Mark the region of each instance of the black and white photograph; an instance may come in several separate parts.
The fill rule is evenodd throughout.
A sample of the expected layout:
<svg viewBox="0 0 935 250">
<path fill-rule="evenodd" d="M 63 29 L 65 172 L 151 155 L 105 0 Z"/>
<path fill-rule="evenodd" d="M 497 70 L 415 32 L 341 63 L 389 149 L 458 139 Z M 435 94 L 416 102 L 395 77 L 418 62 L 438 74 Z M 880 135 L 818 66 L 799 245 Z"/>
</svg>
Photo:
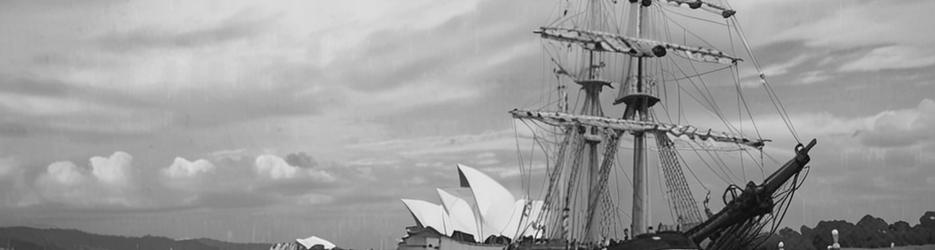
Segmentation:
<svg viewBox="0 0 935 250">
<path fill-rule="evenodd" d="M 777 250 L 872 249 L 935 250 L 935 31 L 935 0 L 311 0 L 0 0 L 0 250 Z"/>
</svg>

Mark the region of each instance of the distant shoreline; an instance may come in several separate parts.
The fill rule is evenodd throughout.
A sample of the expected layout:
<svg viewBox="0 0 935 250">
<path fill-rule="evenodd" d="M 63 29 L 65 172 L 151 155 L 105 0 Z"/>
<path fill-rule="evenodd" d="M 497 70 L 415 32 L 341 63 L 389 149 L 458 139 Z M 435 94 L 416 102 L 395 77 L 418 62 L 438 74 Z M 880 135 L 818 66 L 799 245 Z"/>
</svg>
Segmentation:
<svg viewBox="0 0 935 250">
<path fill-rule="evenodd" d="M 935 211 L 927 211 L 920 217 L 917 224 L 913 225 L 905 221 L 896 221 L 891 224 L 882 219 L 869 215 L 862 217 L 856 224 L 842 220 L 820 221 L 812 228 L 803 225 L 797 230 L 787 227 L 772 233 L 758 249 L 778 249 L 778 242 L 783 242 L 785 249 L 804 250 L 823 250 L 832 244 L 832 230 L 837 230 L 839 234 L 838 243 L 843 247 L 855 247 L 843 249 L 867 249 L 888 248 L 892 243 L 899 247 L 893 249 L 935 249 Z"/>
</svg>

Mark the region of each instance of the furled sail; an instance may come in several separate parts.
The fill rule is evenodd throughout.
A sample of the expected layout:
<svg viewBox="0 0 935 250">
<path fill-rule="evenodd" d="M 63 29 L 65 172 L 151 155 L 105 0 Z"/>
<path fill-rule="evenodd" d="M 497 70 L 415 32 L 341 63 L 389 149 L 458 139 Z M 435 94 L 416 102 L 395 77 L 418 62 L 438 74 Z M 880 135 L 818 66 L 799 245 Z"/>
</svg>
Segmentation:
<svg viewBox="0 0 935 250">
<path fill-rule="evenodd" d="M 662 132 L 670 134 L 677 137 L 685 136 L 691 139 L 710 140 L 721 142 L 738 144 L 758 149 L 762 148 L 769 139 L 752 139 L 737 135 L 732 135 L 725 132 L 720 132 L 709 129 L 702 129 L 689 125 L 680 125 L 670 124 L 652 121 L 642 121 L 580 115 L 576 115 L 558 112 L 531 111 L 515 109 L 510 112 L 514 118 L 523 119 L 532 119 L 558 126 L 585 125 L 595 127 L 635 132 Z"/>
<path fill-rule="evenodd" d="M 735 57 L 714 49 L 698 47 L 692 47 L 671 43 L 631 37 L 622 35 L 602 32 L 578 29 L 553 27 L 541 27 L 535 33 L 540 34 L 543 38 L 565 42 L 581 44 L 587 49 L 591 50 L 627 54 L 638 57 L 662 57 L 666 55 L 668 51 L 672 51 L 692 60 L 704 62 L 726 64 L 733 64 L 742 60 L 741 58 Z"/>
</svg>

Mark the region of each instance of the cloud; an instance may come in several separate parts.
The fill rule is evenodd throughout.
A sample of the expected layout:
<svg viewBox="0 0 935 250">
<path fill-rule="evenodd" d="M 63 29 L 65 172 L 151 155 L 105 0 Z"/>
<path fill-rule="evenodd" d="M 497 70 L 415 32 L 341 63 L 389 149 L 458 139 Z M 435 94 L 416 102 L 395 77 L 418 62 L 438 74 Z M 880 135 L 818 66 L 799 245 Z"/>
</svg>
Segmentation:
<svg viewBox="0 0 935 250">
<path fill-rule="evenodd" d="M 262 32 L 271 20 L 267 18 L 254 18 L 246 17 L 246 13 L 241 11 L 216 24 L 206 27 L 198 27 L 188 30 L 179 31 L 162 29 L 154 27 L 140 28 L 125 32 L 116 32 L 103 35 L 100 39 L 102 45 L 106 50 L 121 51 L 129 51 L 141 49 L 180 48 L 193 48 L 235 41 L 252 37 Z"/>
<path fill-rule="evenodd" d="M 0 127 L 0 136 L 13 138 L 17 137 L 46 136 L 51 134 L 68 135 L 74 140 L 100 139 L 100 136 L 107 135 L 109 140 L 115 137 L 127 137 L 150 133 L 168 127 L 172 122 L 171 113 L 155 107 L 143 100 L 127 96 L 127 92 L 118 92 L 102 89 L 80 87 L 43 76 L 19 76 L 0 73 Z"/>
<path fill-rule="evenodd" d="M 788 73 L 790 69 L 800 65 L 810 59 L 811 59 L 811 56 L 807 54 L 803 54 L 798 56 L 780 63 L 768 65 L 763 68 L 762 72 L 772 77 L 782 75 Z"/>
<path fill-rule="evenodd" d="M 85 182 L 89 177 L 86 177 L 86 174 L 81 172 L 75 164 L 69 161 L 65 161 L 61 162 L 55 162 L 51 164 L 47 168 L 47 174 L 50 179 L 56 183 L 61 184 L 65 186 L 71 186 L 81 184 Z"/>
<path fill-rule="evenodd" d="M 109 157 L 96 156 L 91 158 L 90 162 L 93 176 L 105 184 L 125 186 L 129 184 L 131 176 L 128 172 L 132 170 L 132 156 L 125 152 L 117 151 Z"/>
<path fill-rule="evenodd" d="M 0 88 L 6 93 L 11 93 L 46 96 L 65 96 L 70 93 L 73 93 L 81 90 L 78 88 L 73 88 L 72 86 L 56 81 L 40 80 L 27 77 L 11 77 L 10 75 L 0 74 L 0 82 L 4 83 L 0 84 Z"/>
<path fill-rule="evenodd" d="M 359 34 L 366 39 L 349 50 L 339 49 L 344 53 L 325 64 L 325 81 L 340 84 L 345 94 L 343 99 L 352 101 L 342 105 L 343 118 L 347 116 L 380 126 L 388 137 L 462 134 L 503 129 L 503 123 L 491 122 L 508 116 L 491 110 L 508 110 L 519 100 L 523 102 L 539 97 L 534 89 L 540 89 L 542 83 L 538 75 L 541 69 L 537 59 L 538 39 L 528 31 L 549 9 L 542 5 L 514 2 L 483 1 L 477 4 L 467 1 L 457 3 L 466 7 L 447 16 L 431 15 L 434 25 L 405 26 L 390 27 Z M 519 14 L 530 18 L 516 19 Z M 427 17 L 410 17 L 406 18 L 418 19 Z"/>
<path fill-rule="evenodd" d="M 810 153 L 811 159 L 809 173 L 802 190 L 797 193 L 786 225 L 808 224 L 820 219 L 860 216 L 867 213 L 884 215 L 893 218 L 906 219 L 891 206 L 881 204 L 895 204 L 899 207 L 914 211 L 935 205 L 934 201 L 918 198 L 927 196 L 932 187 L 926 178 L 935 174 L 930 166 L 935 163 L 935 137 L 931 131 L 935 129 L 933 101 L 927 98 L 912 100 L 915 104 L 869 112 L 851 112 L 844 114 L 823 107 L 811 112 L 806 111 L 792 112 L 792 120 L 802 140 L 818 139 L 818 144 Z M 767 173 L 792 156 L 790 152 L 784 152 L 794 144 L 780 118 L 766 119 L 757 118 L 758 129 L 765 137 L 777 140 L 767 144 L 766 154 L 779 161 L 766 163 Z M 745 129 L 753 126 L 744 124 Z M 794 209 L 800 205 L 804 209 Z"/>
<path fill-rule="evenodd" d="M 245 157 L 246 157 L 247 151 L 247 150 L 243 148 L 238 148 L 240 149 L 230 149 L 220 150 L 208 153 L 211 157 L 218 158 L 239 159 Z"/>
<path fill-rule="evenodd" d="M 935 136 L 935 101 L 928 99 L 924 99 L 915 108 L 885 111 L 880 113 L 873 117 L 872 121 L 872 125 L 865 130 L 861 130 L 859 135 L 862 143 L 869 146 L 880 147 L 895 147 L 912 146 L 921 143 L 931 143 Z"/>
<path fill-rule="evenodd" d="M 476 105 L 503 106 L 489 101 L 489 94 L 506 95 L 531 84 L 538 84 L 536 79 L 525 79 L 521 85 L 512 76 L 516 71 L 512 65 L 523 65 L 527 70 L 539 68 L 516 58 L 535 58 L 536 40 L 527 30 L 536 18 L 526 23 L 498 22 L 514 18 L 518 13 L 493 2 L 461 1 L 453 4 L 428 1 L 415 1 L 408 3 L 367 3 L 382 10 L 360 11 L 356 3 L 309 4 L 303 3 L 263 6 L 235 3 L 218 6 L 195 4 L 172 7 L 136 2 L 111 7 L 96 13 L 112 24 L 105 29 L 93 26 L 74 43 L 60 44 L 58 48 L 27 54 L 34 65 L 12 75 L 42 75 L 50 85 L 60 84 L 68 88 L 54 88 L 49 86 L 17 87 L 22 94 L 48 93 L 48 106 L 57 109 L 76 107 L 77 112 L 56 114 L 56 118 L 0 120 L 0 134 L 11 136 L 41 136 L 63 131 L 66 136 L 94 132 L 84 138 L 100 139 L 118 133 L 147 137 L 178 131 L 182 134 L 204 137 L 208 133 L 185 132 L 208 128 L 226 129 L 250 122 L 269 124 L 274 119 L 330 115 L 328 120 L 337 122 L 315 125 L 330 130 L 344 127 L 343 121 L 379 128 L 371 133 L 380 135 L 406 127 L 401 121 L 415 121 L 428 127 L 441 123 L 459 123 L 461 127 L 483 130 L 492 127 L 488 119 L 469 119 L 474 113 L 451 119 L 441 119 L 436 115 Z M 137 100 L 133 105 L 93 99 L 93 93 L 114 93 L 126 100 Z M 333 23 L 351 17 L 355 22 Z M 73 90 L 87 95 L 67 96 Z M 497 74 L 480 74 L 495 68 Z M 432 12 L 412 15 L 412 10 Z M 17 112 L 33 112 L 18 106 Z M 118 18 L 126 14 L 134 18 Z"/>
<path fill-rule="evenodd" d="M 929 66 L 935 64 L 935 53 L 929 50 L 910 46 L 893 45 L 872 49 L 862 57 L 854 61 L 846 63 L 839 68 L 840 71 L 870 71 L 890 69 L 904 69 L 919 68 Z"/>
<path fill-rule="evenodd" d="M 157 168 L 145 168 L 155 164 L 146 164 L 142 167 L 136 167 L 133 156 L 120 150 L 109 156 L 95 156 L 90 158 L 88 166 L 81 166 L 71 161 L 60 161 L 49 164 L 32 182 L 25 185 L 10 185 L 0 182 L 0 187 L 15 187 L 16 195 L 0 193 L 0 198 L 5 198 L 3 205 L 28 206 L 53 206 L 63 210 L 110 209 L 122 211 L 156 211 L 193 208 L 220 208 L 268 206 L 276 206 L 286 204 L 312 205 L 329 203 L 335 199 L 328 193 L 343 187 L 333 185 L 339 177 L 359 179 L 352 168 L 323 167 L 311 168 L 291 165 L 284 159 L 276 155 L 266 154 L 253 157 L 221 158 L 210 161 L 206 159 L 189 160 L 182 157 L 175 157 L 171 165 Z M 6 169 L 5 161 L 0 161 L 0 170 Z M 159 175 L 158 179 L 146 179 L 152 174 Z M 311 158 L 307 153 L 295 153 L 301 155 Z M 35 197 L 28 195 L 35 190 Z M 0 174 L 0 180 L 6 178 Z M 14 169 L 17 174 L 22 172 Z"/>
<path fill-rule="evenodd" d="M 883 2 L 879 1 L 841 2 L 819 2 L 799 0 L 795 1 L 774 1 L 740 2 L 735 4 L 738 10 L 738 16 L 746 26 L 754 25 L 765 28 L 761 30 L 746 30 L 754 34 L 755 41 L 774 42 L 792 40 L 805 40 L 809 46 L 824 47 L 854 47 L 885 44 L 928 44 L 935 41 L 935 36 L 927 32 L 918 32 L 926 29 L 927 10 L 935 7 L 935 3 L 924 1 Z"/>
<path fill-rule="evenodd" d="M 17 137 L 24 137 L 30 134 L 32 130 L 28 125 L 14 119 L 4 121 L 0 121 L 0 137 L 14 138 Z"/>
<path fill-rule="evenodd" d="M 0 104 L 18 115 L 48 115 L 42 118 L 17 119 L 18 123 L 0 124 L 0 133 L 19 135 L 29 132 L 40 135 L 51 133 L 56 129 L 66 132 L 137 133 L 182 127 L 209 127 L 275 116 L 315 114 L 321 105 L 311 89 L 309 72 L 317 72 L 305 60 L 309 55 L 308 38 L 301 35 L 286 34 L 277 23 L 279 10 L 266 11 L 239 3 L 221 6 L 198 4 L 170 7 L 159 4 L 132 2 L 100 9 L 82 9 L 84 16 L 97 16 L 111 24 L 104 28 L 92 25 L 78 35 L 69 38 L 70 43 L 47 41 L 55 46 L 44 50 L 15 53 L 14 57 L 28 58 L 29 62 L 24 64 L 2 60 L 4 64 L 14 64 L 24 69 L 0 72 L 0 89 L 10 95 L 0 99 L 9 101 Z M 68 16 L 51 23 L 72 22 L 83 24 L 95 22 Z M 35 127 L 50 129 L 21 129 Z M 39 31 L 59 34 L 49 30 Z"/>
<path fill-rule="evenodd" d="M 310 155 L 304 152 L 300 152 L 298 153 L 291 153 L 286 155 L 285 161 L 290 165 L 302 168 L 313 168 L 318 166 L 318 162 Z"/>
<path fill-rule="evenodd" d="M 801 74 L 803 75 L 799 81 L 798 82 L 798 83 L 805 84 L 810 84 L 825 81 L 831 78 L 831 76 L 827 73 L 823 71 L 819 70 L 813 70 L 815 71 L 811 71 Z"/>
<path fill-rule="evenodd" d="M 255 169 L 256 173 L 263 177 L 269 178 L 273 180 L 278 180 L 302 178 L 308 178 L 315 181 L 326 182 L 333 182 L 336 178 L 329 173 L 321 170 L 300 168 L 289 164 L 286 160 L 278 156 L 266 154 L 255 157 Z"/>
<path fill-rule="evenodd" d="M 162 170 L 163 174 L 171 178 L 188 178 L 197 176 L 203 174 L 208 174 L 216 169 L 215 165 L 204 159 L 200 159 L 193 161 L 189 161 L 181 157 L 176 157 L 170 166 Z"/>
<path fill-rule="evenodd" d="M 165 126 L 169 122 L 169 117 L 155 113 L 140 114 L 141 110 L 103 103 L 92 100 L 75 99 L 4 93 L 0 93 L 0 112 L 34 122 L 41 126 L 52 129 L 79 131 L 109 131 L 113 133 L 129 133 L 149 131 Z"/>
<path fill-rule="evenodd" d="M 68 192 L 89 200 L 88 206 L 106 206 L 105 197 L 124 198 L 133 204 L 158 210 L 171 205 L 207 208 L 208 212 L 229 208 L 276 206 L 295 202 L 348 210 L 378 203 L 401 210 L 396 199 L 400 194 L 433 196 L 432 187 L 457 184 L 454 162 L 478 166 L 502 178 L 516 176 L 516 142 L 505 111 L 535 101 L 551 83 L 549 62 L 540 58 L 538 39 L 528 30 L 542 24 L 552 5 L 521 1 L 414 1 L 399 2 L 379 1 L 364 3 L 353 1 L 292 3 L 255 6 L 235 2 L 170 4 L 155 2 L 127 2 L 94 9 L 84 5 L 33 13 L 28 21 L 0 22 L 0 46 L 12 55 L 0 58 L 1 70 L 28 81 L 0 84 L 0 107 L 0 135 L 19 137 L 23 144 L 4 142 L 0 149 L 17 157 L 41 159 L 43 166 L 52 160 L 85 157 L 104 148 L 142 152 L 128 168 L 139 172 L 103 167 L 96 176 L 91 165 L 66 161 L 29 173 L 27 182 L 35 181 L 34 174 L 45 176 L 43 182 L 27 183 L 43 193 L 59 195 L 40 202 L 80 205 Z M 753 22 L 742 22 L 754 44 L 787 42 L 761 61 L 775 82 L 799 78 L 803 83 L 820 82 L 803 91 L 802 86 L 774 85 L 784 100 L 803 134 L 819 134 L 821 150 L 835 151 L 814 157 L 816 177 L 824 176 L 818 168 L 867 155 L 887 159 L 850 164 L 859 165 L 913 166 L 929 158 L 901 151 L 906 147 L 921 148 L 931 143 L 912 133 L 924 133 L 926 125 L 899 127 L 926 117 L 915 99 L 931 88 L 920 88 L 904 98 L 900 88 L 878 87 L 859 89 L 869 81 L 890 83 L 891 72 L 874 72 L 873 65 L 857 63 L 866 58 L 882 61 L 876 67 L 925 67 L 927 53 L 914 57 L 907 51 L 928 47 L 930 39 L 925 2 L 765 0 L 734 3 L 741 8 L 737 18 L 753 18 Z M 258 148 L 319 152 L 318 159 L 304 153 L 257 156 Z M 147 177 L 128 182 L 137 188 L 115 188 L 121 177 L 159 176 L 161 182 L 147 183 Z M 75 133 L 98 132 L 96 144 L 78 141 Z M 123 165 L 119 157 L 102 157 L 101 166 Z M 926 82 L 930 74 L 910 72 L 899 77 L 919 77 L 912 82 Z M 117 132 L 134 134 L 134 141 L 112 139 Z M 198 155 L 204 150 L 244 148 L 249 149 Z M 785 133 L 781 121 L 760 124 Z M 403 186 L 392 180 L 415 180 L 424 186 Z M 244 9 L 259 9 L 259 15 L 238 15 Z M 750 99 L 755 108 L 769 101 L 765 98 Z M 136 193 L 118 194 L 111 191 L 136 189 Z M 854 179 L 866 178 L 870 172 L 853 174 Z M 853 153 L 847 158 L 834 154 L 840 151 Z M 826 65 L 814 65 L 829 58 L 837 57 Z M 722 110 L 734 109 L 729 98 Z M 383 212 L 397 217 L 405 211 Z"/>
<path fill-rule="evenodd" d="M 45 171 L 38 176 L 36 182 L 36 187 L 44 200 L 71 206 L 84 207 L 112 206 L 125 207 L 136 207 L 141 205 L 136 186 L 132 186 L 134 179 L 132 165 L 132 156 L 124 152 L 118 151 L 107 157 L 94 156 L 90 160 L 90 169 L 80 168 L 75 163 L 68 161 L 61 161 L 50 164 Z"/>
<path fill-rule="evenodd" d="M 29 187 L 30 182 L 26 176 L 27 169 L 15 157 L 0 157 L 0 209 L 7 207 L 26 207 L 38 203 L 38 198 L 36 192 Z"/>
<path fill-rule="evenodd" d="M 264 176 L 274 179 L 288 179 L 296 177 L 300 169 L 291 165 L 290 165 L 281 158 L 273 155 L 261 155 L 256 158 L 255 163 L 257 173 Z"/>
<path fill-rule="evenodd" d="M 739 2 L 734 4 L 748 37 L 758 52 L 782 44 L 795 43 L 803 45 L 788 48 L 784 51 L 769 51 L 764 58 L 783 58 L 790 51 L 800 51 L 822 60 L 818 62 L 807 61 L 797 67 L 787 68 L 793 77 L 798 74 L 797 78 L 776 78 L 780 81 L 807 84 L 819 82 L 834 84 L 846 82 L 856 85 L 866 82 L 849 80 L 860 73 L 899 69 L 901 76 L 912 76 L 935 63 L 935 50 L 931 49 L 935 36 L 930 32 L 918 32 L 927 29 L 929 14 L 926 10 L 935 7 L 935 3 L 924 1 L 910 1 L 892 2 L 870 1 L 845 2 L 833 1 L 820 2 L 797 0 L 785 1 L 768 0 L 752 2 Z M 785 65 L 794 58 L 786 58 L 773 65 Z M 874 78 L 893 78 L 890 74 L 880 74 Z M 767 71 L 768 76 L 779 75 Z M 758 27 L 751 30 L 751 25 Z"/>
<path fill-rule="evenodd" d="M 447 136 L 433 136 L 362 143 L 347 147 L 368 156 L 350 160 L 351 164 L 363 166 L 396 166 L 437 167 L 459 163 L 471 164 L 479 166 L 499 165 L 508 162 L 504 156 L 515 152 L 517 140 L 514 136 L 514 130 L 489 131 L 475 134 L 466 134 Z M 519 142 L 528 142 L 524 138 Z"/>
<path fill-rule="evenodd" d="M 0 180 L 1 180 L 9 176 L 12 176 L 18 168 L 18 165 L 16 161 L 11 157 L 0 157 Z"/>
<path fill-rule="evenodd" d="M 820 141 L 829 139 L 851 143 L 848 148 L 874 147 L 883 148 L 918 146 L 924 144 L 935 144 L 935 101 L 927 98 L 920 100 L 916 107 L 886 110 L 873 114 L 858 116 L 842 116 L 827 112 L 793 114 L 791 118 L 797 131 L 804 137 L 818 137 Z M 767 137 L 788 134 L 787 129 L 779 117 L 757 117 L 757 124 L 760 131 Z M 751 123 L 743 123 L 744 127 L 752 127 Z"/>
</svg>

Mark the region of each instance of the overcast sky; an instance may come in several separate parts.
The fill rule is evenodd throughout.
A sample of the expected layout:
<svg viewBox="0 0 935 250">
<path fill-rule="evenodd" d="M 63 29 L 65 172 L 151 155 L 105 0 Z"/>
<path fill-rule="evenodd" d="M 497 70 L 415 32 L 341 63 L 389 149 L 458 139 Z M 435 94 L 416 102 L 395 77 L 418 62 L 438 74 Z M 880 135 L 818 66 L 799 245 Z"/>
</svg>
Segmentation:
<svg viewBox="0 0 935 250">
<path fill-rule="evenodd" d="M 0 1 L 0 224 L 74 228 L 103 234 L 160 235 L 176 238 L 208 237 L 239 242 L 280 242 L 316 234 L 343 246 L 358 248 L 392 248 L 412 220 L 398 198 L 436 199 L 433 188 L 457 186 L 456 162 L 476 166 L 518 192 L 513 123 L 505 111 L 533 103 L 551 73 L 532 29 L 545 23 L 560 2 L 492 0 L 328 1 L 16 1 Z M 809 179 L 791 209 L 786 224 L 796 227 L 826 219 L 856 220 L 869 213 L 890 221 L 905 220 L 915 224 L 925 210 L 935 210 L 935 81 L 935 33 L 931 32 L 933 1 L 843 1 L 761 0 L 734 2 L 746 34 L 802 137 L 818 138 Z"/>
</svg>

